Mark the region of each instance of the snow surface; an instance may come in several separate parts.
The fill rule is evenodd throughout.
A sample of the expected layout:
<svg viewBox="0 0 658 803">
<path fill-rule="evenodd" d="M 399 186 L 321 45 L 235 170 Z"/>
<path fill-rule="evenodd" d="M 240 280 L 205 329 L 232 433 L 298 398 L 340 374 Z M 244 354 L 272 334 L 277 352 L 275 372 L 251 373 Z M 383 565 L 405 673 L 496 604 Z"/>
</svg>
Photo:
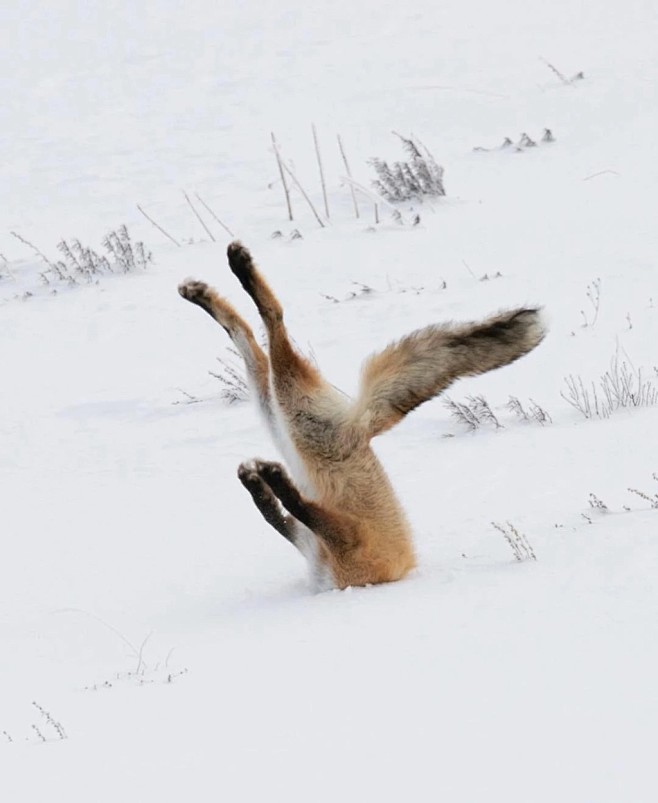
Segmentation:
<svg viewBox="0 0 658 803">
<path fill-rule="evenodd" d="M 0 491 L 0 797 L 3 801 L 406 800 L 638 803 L 656 800 L 658 625 L 658 512 L 628 487 L 656 494 L 658 408 L 624 409 L 605 419 L 586 420 L 561 397 L 566 375 L 597 381 L 616 353 L 658 382 L 657 158 L 658 6 L 648 0 L 464 2 L 261 2 L 248 5 L 10 0 L 0 7 L 1 52 L 0 169 Z M 214 284 L 256 323 L 254 310 L 225 265 L 226 234 L 208 218 L 218 242 L 210 242 L 180 192 L 198 193 L 251 249 L 285 305 L 290 332 L 338 387 L 353 393 L 363 356 L 419 325 L 449 319 L 467 320 L 524 302 L 545 305 L 552 331 L 543 345 L 515 365 L 452 387 L 451 399 L 483 393 L 503 425 L 467 432 L 436 399 L 375 443 L 414 525 L 420 569 L 400 584 L 312 595 L 301 558 L 264 523 L 234 474 L 241 459 L 277 456 L 251 404 L 227 405 L 212 371 L 229 344 L 222 330 L 178 297 L 175 285 L 189 274 Z M 334 135 L 341 133 L 356 180 L 369 184 L 368 157 L 401 158 L 393 130 L 418 135 L 446 168 L 447 199 L 420 206 L 421 224 L 398 226 L 383 209 L 378 227 L 367 202 L 355 221 Z M 149 269 L 74 288 L 41 284 L 43 261 L 9 233 L 14 230 L 54 260 L 62 236 L 100 248 L 102 235 L 123 223 L 154 252 Z M 271 131 L 320 210 L 322 206 L 310 124 L 317 125 L 328 182 L 332 223 L 322 230 L 295 192 L 295 223 L 288 223 L 270 142 Z M 493 523 L 511 522 L 530 541 L 538 560 L 518 563 Z M 510 395 L 540 404 L 553 418 L 546 426 L 519 421 L 505 407 Z M 520 152 L 497 149 L 504 137 L 539 136 L 549 126 L 557 141 Z M 183 245 L 177 249 L 139 214 L 138 202 Z M 599 278 L 600 308 L 596 319 L 586 291 Z M 546 61 L 568 78 L 583 70 L 584 80 L 565 84 Z M 65 729 L 63 740 L 33 701 Z M 589 507 L 592 492 L 609 511 Z"/>
</svg>

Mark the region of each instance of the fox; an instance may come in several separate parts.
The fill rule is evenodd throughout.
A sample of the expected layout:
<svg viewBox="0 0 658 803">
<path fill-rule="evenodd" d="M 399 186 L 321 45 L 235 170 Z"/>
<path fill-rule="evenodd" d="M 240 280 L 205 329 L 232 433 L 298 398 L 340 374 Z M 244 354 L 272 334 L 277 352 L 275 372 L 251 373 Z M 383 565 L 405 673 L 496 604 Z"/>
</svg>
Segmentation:
<svg viewBox="0 0 658 803">
<path fill-rule="evenodd" d="M 252 259 L 251 252 L 238 240 L 227 245 L 228 266 L 256 306 L 267 335 L 267 353 L 258 343 L 250 326 L 226 299 L 202 281 L 188 279 L 177 287 L 181 297 L 203 309 L 223 328 L 244 361 L 248 383 L 272 437 L 290 471 L 279 462 L 257 459 L 241 462 L 237 474 L 264 520 L 300 552 L 309 565 L 312 583 L 318 591 L 399 581 L 417 566 L 410 524 L 384 469 L 371 447 L 372 439 L 391 429 L 413 410 L 446 390 L 457 378 L 478 375 L 512 363 L 538 346 L 546 334 L 541 308 L 518 308 L 494 314 L 478 322 L 434 324 L 416 330 L 367 358 L 362 368 L 360 388 L 356 399 L 350 399 L 323 378 L 317 366 L 295 348 L 286 330 L 282 305 Z"/>
</svg>

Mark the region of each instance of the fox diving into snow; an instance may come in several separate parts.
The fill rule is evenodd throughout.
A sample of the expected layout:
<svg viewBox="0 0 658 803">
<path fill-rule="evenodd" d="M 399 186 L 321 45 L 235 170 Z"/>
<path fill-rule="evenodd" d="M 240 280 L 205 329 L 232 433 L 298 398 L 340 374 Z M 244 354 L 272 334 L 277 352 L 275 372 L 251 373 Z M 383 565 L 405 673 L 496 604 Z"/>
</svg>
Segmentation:
<svg viewBox="0 0 658 803">
<path fill-rule="evenodd" d="M 203 282 L 188 280 L 179 286 L 179 295 L 202 308 L 223 327 L 244 360 L 249 383 L 273 437 L 289 466 L 292 478 L 278 462 L 255 460 L 240 464 L 237 474 L 265 520 L 305 556 L 318 590 L 383 583 L 401 579 L 416 565 L 410 527 L 384 470 L 370 446 L 371 439 L 393 427 L 418 406 L 442 392 L 459 377 L 477 375 L 507 365 L 534 349 L 546 335 L 538 309 L 521 308 L 503 312 L 476 323 L 431 325 L 411 333 L 368 358 L 363 367 L 358 398 L 350 401 L 323 378 L 316 367 L 293 347 L 284 324 L 282 306 L 255 265 L 249 251 L 238 241 L 228 245 L 229 266 L 257 307 L 267 332 L 268 354 L 258 344 L 250 327 L 229 303 Z"/>
</svg>

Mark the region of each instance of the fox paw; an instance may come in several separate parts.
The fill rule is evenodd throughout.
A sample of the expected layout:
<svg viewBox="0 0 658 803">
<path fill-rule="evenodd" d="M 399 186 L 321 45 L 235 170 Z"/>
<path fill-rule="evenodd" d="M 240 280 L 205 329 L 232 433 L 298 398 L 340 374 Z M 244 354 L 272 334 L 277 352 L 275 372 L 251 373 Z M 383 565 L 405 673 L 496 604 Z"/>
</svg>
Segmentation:
<svg viewBox="0 0 658 803">
<path fill-rule="evenodd" d="M 247 285 L 250 284 L 250 279 L 254 269 L 253 261 L 249 250 L 238 241 L 234 241 L 228 245 L 227 253 L 230 269 L 247 290 Z"/>
<path fill-rule="evenodd" d="M 257 461 L 257 470 L 258 474 L 267 485 L 269 485 L 277 496 L 283 494 L 286 498 L 291 497 L 298 497 L 299 493 L 293 483 L 285 469 L 280 463 L 274 462 Z"/>
<path fill-rule="evenodd" d="M 209 290 L 208 286 L 205 282 L 193 280 L 188 280 L 178 285 L 178 291 L 181 296 L 190 302 L 204 306 L 208 297 Z"/>
<path fill-rule="evenodd" d="M 257 470 L 257 461 L 244 461 L 238 468 L 238 478 L 242 484 L 249 492 L 260 507 L 260 503 L 267 502 L 276 508 L 275 498 L 271 489 Z"/>
<path fill-rule="evenodd" d="M 287 477 L 284 467 L 280 463 L 271 461 L 255 460 L 254 465 L 255 469 L 259 474 L 265 478 L 279 478 Z"/>
<path fill-rule="evenodd" d="M 257 470 L 256 461 L 252 460 L 243 462 L 239 465 L 237 474 L 241 482 L 245 485 L 249 483 L 253 483 L 256 479 L 260 479 Z"/>
</svg>

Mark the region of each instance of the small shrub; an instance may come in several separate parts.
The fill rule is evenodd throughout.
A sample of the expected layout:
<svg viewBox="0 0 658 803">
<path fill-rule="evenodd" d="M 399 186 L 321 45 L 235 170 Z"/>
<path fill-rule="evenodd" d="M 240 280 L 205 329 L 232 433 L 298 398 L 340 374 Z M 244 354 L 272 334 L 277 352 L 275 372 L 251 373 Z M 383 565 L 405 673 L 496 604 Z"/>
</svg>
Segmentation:
<svg viewBox="0 0 658 803">
<path fill-rule="evenodd" d="M 446 194 L 443 181 L 444 169 L 436 161 L 427 148 L 414 140 L 397 135 L 401 139 L 403 146 L 409 157 L 409 161 L 399 161 L 389 165 L 385 160 L 375 157 L 369 161 L 374 168 L 378 177 L 371 183 L 380 196 L 391 202 L 398 202 L 445 196 Z"/>
<path fill-rule="evenodd" d="M 480 427 L 482 422 L 467 403 L 457 402 L 447 396 L 444 401 L 444 404 L 448 409 L 453 417 L 460 423 L 467 427 L 467 430 L 474 431 Z"/>
<path fill-rule="evenodd" d="M 53 718 L 51 714 L 35 701 L 33 701 L 32 706 L 41 714 L 43 718 L 50 727 L 58 735 L 56 736 L 61 740 L 67 739 L 67 735 L 61 723 L 57 720 Z M 37 732 L 42 741 L 47 741 L 46 740 L 36 726 L 32 725 L 33 729 Z"/>
<path fill-rule="evenodd" d="M 510 396 L 506 408 L 512 412 L 521 420 L 527 422 L 535 421 L 543 426 L 547 423 L 552 423 L 552 419 L 548 412 L 534 401 L 530 398 L 528 405 L 528 410 L 526 411 L 518 397 Z"/>
<path fill-rule="evenodd" d="M 645 379 L 641 369 L 631 368 L 626 361 L 621 361 L 616 354 L 611 361 L 610 368 L 599 378 L 598 387 L 593 381 L 590 388 L 586 387 L 581 377 L 570 376 L 565 378 L 566 392 L 561 390 L 561 396 L 586 418 L 607 418 L 615 411 L 622 408 L 644 407 L 658 405 L 658 388 L 651 379 Z"/>
<path fill-rule="evenodd" d="M 53 279 L 75 285 L 82 280 L 90 283 L 102 275 L 133 272 L 147 267 L 148 263 L 152 261 L 152 253 L 145 248 L 143 241 L 133 242 L 125 225 L 121 225 L 118 229 L 110 231 L 101 242 L 105 253 L 99 253 L 92 248 L 84 245 L 77 239 L 68 240 L 62 239 L 56 246 L 63 258 L 55 262 L 47 261 L 48 268 L 40 274 L 45 284 L 50 284 Z"/>
<path fill-rule="evenodd" d="M 486 425 L 492 425 L 497 429 L 505 428 L 493 411 L 489 403 L 483 395 L 468 396 L 465 401 L 458 402 L 449 397 L 444 397 L 444 404 L 455 419 L 472 431 Z M 548 412 L 532 399 L 527 402 L 525 409 L 518 397 L 510 396 L 505 408 L 513 413 L 522 421 L 528 423 L 536 422 L 543 426 L 548 423 L 552 423 L 552 419 Z"/>
<path fill-rule="evenodd" d="M 589 493 L 589 504 L 592 509 L 597 510 L 603 513 L 609 512 L 608 506 L 598 497 L 593 493 Z"/>
<path fill-rule="evenodd" d="M 646 493 L 643 491 L 633 488 L 628 487 L 628 491 L 649 502 L 650 506 L 654 509 L 658 509 L 658 493 Z M 653 473 L 652 477 L 658 483 L 658 474 Z"/>
<path fill-rule="evenodd" d="M 592 281 L 587 287 L 586 293 L 591 309 L 588 315 L 585 310 L 581 310 L 581 315 L 583 319 L 583 328 L 592 327 L 595 325 L 598 318 L 600 306 L 600 300 L 601 280 L 598 278 Z"/>
<path fill-rule="evenodd" d="M 249 397 L 249 388 L 243 370 L 225 358 L 219 357 L 216 359 L 222 368 L 218 371 L 209 371 L 210 375 L 219 381 L 223 387 L 219 394 L 221 398 L 231 404 L 247 401 Z M 234 354 L 233 349 L 228 349 Z"/>
<path fill-rule="evenodd" d="M 495 522 L 491 522 L 492 526 L 502 534 L 510 546 L 517 561 L 532 560 L 536 560 L 536 555 L 525 535 L 518 531 L 516 527 L 508 521 L 505 525 L 501 525 Z"/>
</svg>

